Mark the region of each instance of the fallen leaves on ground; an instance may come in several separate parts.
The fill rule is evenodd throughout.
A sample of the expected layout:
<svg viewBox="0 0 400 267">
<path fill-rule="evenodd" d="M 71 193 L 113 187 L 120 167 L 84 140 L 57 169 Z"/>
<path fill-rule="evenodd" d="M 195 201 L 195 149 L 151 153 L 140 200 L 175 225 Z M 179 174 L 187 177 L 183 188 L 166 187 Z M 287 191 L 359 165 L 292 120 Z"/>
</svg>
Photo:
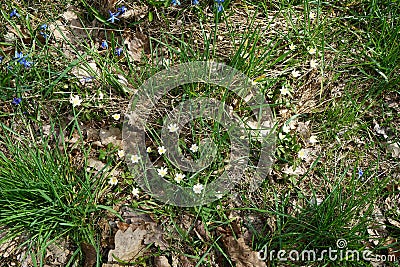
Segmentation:
<svg viewBox="0 0 400 267">
<path fill-rule="evenodd" d="M 136 33 L 126 32 L 124 34 L 125 41 L 124 39 L 124 44 L 127 48 L 127 52 L 131 60 L 138 62 L 140 62 L 142 57 L 143 53 L 149 52 L 149 40 L 147 36 L 146 35 L 139 32 Z"/>
<path fill-rule="evenodd" d="M 225 248 L 226 246 L 227 253 L 230 257 L 232 261 L 236 263 L 236 267 L 262 267 L 266 266 L 265 262 L 261 261 L 258 256 L 258 252 L 253 251 L 248 245 L 246 245 L 243 237 L 236 239 L 232 236 L 226 236 L 222 238 L 222 243 L 223 241 Z"/>
<path fill-rule="evenodd" d="M 128 210 L 123 212 L 122 216 L 126 219 L 126 222 L 118 222 L 117 224 L 119 229 L 115 235 L 115 248 L 109 251 L 108 258 L 108 265 L 104 263 L 103 267 L 110 266 L 110 265 L 119 261 L 130 262 L 135 261 L 138 257 L 143 256 L 146 252 L 145 248 L 152 243 L 161 250 L 167 249 L 168 245 L 163 238 L 164 232 L 150 217 L 144 214 L 139 214 Z"/>
<path fill-rule="evenodd" d="M 121 131 L 119 128 L 111 127 L 107 129 L 101 129 L 99 135 L 102 145 L 106 146 L 110 143 L 114 145 L 115 146 L 119 147 L 121 146 L 122 136 Z"/>
</svg>

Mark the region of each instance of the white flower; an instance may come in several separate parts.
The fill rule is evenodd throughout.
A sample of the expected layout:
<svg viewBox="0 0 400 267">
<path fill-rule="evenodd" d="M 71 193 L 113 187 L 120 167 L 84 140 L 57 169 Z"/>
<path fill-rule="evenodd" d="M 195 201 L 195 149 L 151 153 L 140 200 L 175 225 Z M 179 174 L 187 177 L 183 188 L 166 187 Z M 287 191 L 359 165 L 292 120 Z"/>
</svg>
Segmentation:
<svg viewBox="0 0 400 267">
<path fill-rule="evenodd" d="M 282 140 L 286 137 L 286 135 L 282 133 L 279 133 L 278 136 L 279 139 Z"/>
<path fill-rule="evenodd" d="M 138 163 L 140 159 L 141 158 L 137 155 L 132 155 L 131 158 L 131 162 L 134 163 Z"/>
<path fill-rule="evenodd" d="M 194 153 L 196 153 L 198 150 L 198 146 L 195 144 L 194 144 L 190 147 L 190 151 Z"/>
<path fill-rule="evenodd" d="M 163 146 L 159 147 L 158 148 L 158 153 L 161 155 L 165 153 L 166 151 L 165 147 Z"/>
<path fill-rule="evenodd" d="M 138 188 L 134 187 L 133 188 L 132 193 L 133 197 L 138 198 L 139 196 L 139 192 L 140 192 Z"/>
<path fill-rule="evenodd" d="M 115 177 L 111 177 L 108 183 L 113 186 L 118 184 L 118 179 Z"/>
<path fill-rule="evenodd" d="M 312 55 L 316 53 L 316 49 L 312 47 L 309 47 L 308 49 L 308 53 Z"/>
<path fill-rule="evenodd" d="M 223 194 L 219 191 L 216 192 L 216 196 L 219 200 L 220 199 L 223 197 Z"/>
<path fill-rule="evenodd" d="M 152 152 L 152 148 L 151 147 L 147 147 L 146 151 L 147 153 L 151 153 Z"/>
<path fill-rule="evenodd" d="M 194 184 L 193 189 L 194 193 L 199 194 L 201 193 L 204 188 L 205 187 L 201 184 L 199 183 L 195 185 Z"/>
<path fill-rule="evenodd" d="M 157 170 L 159 176 L 163 177 L 167 175 L 168 173 L 168 172 L 167 168 L 161 167 L 161 168 Z"/>
<path fill-rule="evenodd" d="M 312 68 L 316 68 L 318 66 L 318 62 L 314 59 L 310 60 L 310 67 Z"/>
<path fill-rule="evenodd" d="M 70 103 L 74 106 L 72 107 L 80 106 L 82 101 L 79 96 L 80 95 L 76 95 L 72 96 L 71 94 L 70 101 Z"/>
<path fill-rule="evenodd" d="M 301 75 L 299 71 L 295 70 L 293 70 L 292 73 L 291 73 L 294 78 L 297 78 Z"/>
<path fill-rule="evenodd" d="M 309 150 L 307 149 L 301 149 L 298 153 L 298 157 L 303 160 L 307 160 L 309 155 Z"/>
<path fill-rule="evenodd" d="M 314 20 L 316 18 L 316 14 L 314 12 L 310 12 L 309 14 L 309 18 L 312 20 Z"/>
<path fill-rule="evenodd" d="M 103 100 L 104 96 L 104 94 L 100 91 L 98 94 L 99 100 Z"/>
<path fill-rule="evenodd" d="M 309 142 L 309 143 L 314 144 L 318 142 L 318 140 L 317 136 L 313 135 L 311 137 L 310 135 Z"/>
<path fill-rule="evenodd" d="M 121 158 L 125 156 L 125 151 L 123 150 L 118 150 L 118 152 L 117 153 L 119 158 Z"/>
<path fill-rule="evenodd" d="M 178 131 L 179 127 L 178 129 L 177 124 L 170 124 L 169 126 L 168 124 L 168 129 L 170 133 L 172 133 Z"/>
<path fill-rule="evenodd" d="M 289 49 L 293 51 L 294 50 L 296 49 L 296 45 L 292 44 L 290 44 L 289 47 Z"/>
<path fill-rule="evenodd" d="M 290 131 L 291 130 L 289 125 L 288 124 L 284 124 L 282 128 L 282 131 L 285 133 L 289 133 Z"/>
<path fill-rule="evenodd" d="M 185 175 L 181 173 L 177 173 L 175 176 L 174 180 L 178 183 L 180 183 L 185 177 Z"/>
<path fill-rule="evenodd" d="M 120 114 L 115 114 L 113 115 L 112 116 L 114 120 L 119 120 L 120 118 Z"/>
<path fill-rule="evenodd" d="M 287 87 L 283 86 L 282 87 L 280 90 L 281 95 L 290 95 L 290 91 Z"/>
</svg>

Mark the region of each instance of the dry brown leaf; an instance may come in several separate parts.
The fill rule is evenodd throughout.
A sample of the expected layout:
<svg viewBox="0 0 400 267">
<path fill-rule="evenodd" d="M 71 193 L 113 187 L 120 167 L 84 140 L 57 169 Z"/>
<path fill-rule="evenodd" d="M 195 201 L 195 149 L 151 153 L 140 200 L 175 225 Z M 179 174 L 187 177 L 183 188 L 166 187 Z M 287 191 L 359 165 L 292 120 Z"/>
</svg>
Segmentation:
<svg viewBox="0 0 400 267">
<path fill-rule="evenodd" d="M 147 214 L 137 213 L 126 207 L 122 207 L 122 216 L 126 222 L 118 222 L 117 225 L 119 229 L 115 236 L 115 249 L 110 251 L 108 257 L 108 261 L 113 262 L 113 253 L 117 259 L 129 262 L 142 255 L 147 245 L 152 244 L 156 245 L 159 249 L 164 250 L 169 246 L 164 240 L 163 236 L 164 232 L 162 230 Z"/>
<path fill-rule="evenodd" d="M 130 226 L 125 232 L 118 230 L 115 236 L 115 249 L 109 251 L 108 257 L 108 261 L 111 262 L 116 261 L 116 259 L 128 262 L 132 261 L 143 254 L 145 246 L 142 242 L 146 235 L 148 231 L 138 228 L 134 231 Z"/>
<path fill-rule="evenodd" d="M 250 247 L 246 245 L 243 236 L 236 240 L 233 236 L 225 236 L 222 240 L 232 261 L 234 261 L 237 267 L 266 267 L 265 262 L 261 261 L 259 258 L 258 252 L 253 251 Z"/>
<path fill-rule="evenodd" d="M 106 165 L 102 162 L 93 158 L 89 158 L 87 162 L 88 167 L 95 169 L 97 171 L 98 171 L 102 170 L 105 166 Z"/>
<path fill-rule="evenodd" d="M 171 266 L 168 261 L 168 259 L 164 256 L 159 256 L 155 258 L 155 266 L 158 267 L 171 267 Z"/>
<path fill-rule="evenodd" d="M 115 7 L 117 0 L 105 0 L 105 3 L 108 8 L 109 9 L 113 9 Z"/>
<path fill-rule="evenodd" d="M 84 263 L 84 267 L 93 267 L 96 262 L 97 257 L 96 252 L 96 250 L 94 246 L 90 244 L 86 243 L 82 243 L 81 245 L 82 251 L 84 255 L 85 262 Z"/>
<path fill-rule="evenodd" d="M 147 16 L 148 12 L 148 7 L 146 6 L 139 6 L 136 8 L 132 8 L 128 10 L 122 15 L 120 17 L 125 19 L 129 19 L 134 18 L 135 20 L 139 20 Z"/>
<path fill-rule="evenodd" d="M 54 243 L 52 243 L 47 247 L 46 252 L 46 261 L 47 263 L 51 263 L 53 265 L 64 265 L 67 263 L 70 253 L 71 252 L 67 249 L 68 245 L 66 240 L 58 240 Z"/>
<path fill-rule="evenodd" d="M 106 146 L 107 145 L 110 143 L 116 146 L 120 147 L 121 145 L 121 138 L 122 140 L 121 130 L 117 128 L 111 127 L 107 130 L 105 129 L 101 129 L 100 132 L 99 136 L 100 136 L 101 143 Z"/>
<path fill-rule="evenodd" d="M 144 239 L 144 244 L 148 245 L 153 243 L 155 245 L 160 249 L 163 250 L 167 249 L 168 245 L 163 238 L 163 233 L 162 229 L 155 223 L 149 222 L 144 224 L 147 231 L 147 233 Z"/>
<path fill-rule="evenodd" d="M 149 41 L 147 36 L 139 32 L 134 34 L 127 31 L 124 35 L 125 41 L 124 39 L 124 44 L 127 48 L 127 52 L 131 60 L 138 62 L 140 62 L 142 57 L 142 54 L 147 52 L 148 51 Z"/>
<path fill-rule="evenodd" d="M 117 224 L 118 229 L 119 229 L 124 232 L 129 228 L 129 224 L 127 223 L 118 221 Z"/>
<path fill-rule="evenodd" d="M 67 11 L 62 14 L 60 19 L 52 23 L 49 23 L 48 29 L 52 34 L 54 38 L 54 45 L 58 45 L 62 50 L 65 56 L 71 59 L 75 59 L 77 56 L 77 54 L 84 54 L 83 52 L 85 49 L 84 45 L 82 45 L 82 40 L 88 40 L 88 34 L 85 29 L 85 28 L 81 23 L 77 15 L 78 11 L 74 6 L 70 6 Z M 91 36 L 95 33 L 91 32 Z"/>
</svg>

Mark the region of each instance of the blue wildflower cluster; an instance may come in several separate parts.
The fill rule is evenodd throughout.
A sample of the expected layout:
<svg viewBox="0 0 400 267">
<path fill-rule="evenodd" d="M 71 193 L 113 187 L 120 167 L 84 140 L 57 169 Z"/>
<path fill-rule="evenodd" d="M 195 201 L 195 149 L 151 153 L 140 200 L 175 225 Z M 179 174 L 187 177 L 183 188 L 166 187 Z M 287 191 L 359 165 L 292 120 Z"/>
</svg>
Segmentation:
<svg viewBox="0 0 400 267">
<path fill-rule="evenodd" d="M 109 46 L 106 40 L 103 40 L 100 45 L 100 48 L 105 50 L 109 48 Z M 115 55 L 120 56 L 121 56 L 123 52 L 123 48 L 119 47 L 115 48 Z"/>
<path fill-rule="evenodd" d="M 13 9 L 10 14 L 10 19 L 14 17 L 20 17 L 20 16 L 17 11 L 16 9 Z"/>
<path fill-rule="evenodd" d="M 171 4 L 175 6 L 177 5 L 181 5 L 181 2 L 178 0 L 171 0 Z"/>
<path fill-rule="evenodd" d="M 179 5 L 181 5 L 181 2 L 178 0 L 171 0 L 171 4 L 174 6 Z M 192 5 L 199 5 L 199 0 L 193 0 L 191 1 Z"/>
<path fill-rule="evenodd" d="M 47 24 L 42 24 L 39 28 L 40 32 L 39 32 L 41 36 L 45 39 L 46 39 L 50 36 L 46 33 L 47 28 Z"/>
<path fill-rule="evenodd" d="M 109 10 L 109 15 L 110 17 L 106 20 L 112 23 L 116 23 L 114 22 L 119 20 L 119 18 L 118 17 L 123 14 L 127 11 L 127 8 L 124 6 L 120 6 L 122 7 L 117 8 L 117 12 L 115 13 L 114 13 L 110 11 Z"/>
<path fill-rule="evenodd" d="M 26 68 L 30 68 L 32 66 L 33 62 L 27 60 L 26 57 L 27 56 L 24 56 L 22 52 L 16 52 L 15 55 L 14 60 L 22 65 Z"/>
<path fill-rule="evenodd" d="M 14 105 L 19 105 L 21 103 L 22 99 L 20 98 L 13 98 L 13 101 L 11 103 Z"/>
</svg>

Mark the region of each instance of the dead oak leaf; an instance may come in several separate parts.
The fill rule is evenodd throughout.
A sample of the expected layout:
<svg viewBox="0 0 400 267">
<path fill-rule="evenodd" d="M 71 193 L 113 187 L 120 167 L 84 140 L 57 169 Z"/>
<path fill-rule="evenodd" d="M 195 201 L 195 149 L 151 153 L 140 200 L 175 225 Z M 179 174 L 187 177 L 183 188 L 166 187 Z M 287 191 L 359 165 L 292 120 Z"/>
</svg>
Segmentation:
<svg viewBox="0 0 400 267">
<path fill-rule="evenodd" d="M 253 251 L 250 247 L 246 245 L 243 237 L 238 238 L 237 240 L 232 236 L 225 236 L 222 240 L 232 261 L 234 261 L 237 267 L 266 267 L 265 262 L 261 261 L 259 258 L 258 252 Z"/>
<path fill-rule="evenodd" d="M 138 32 L 138 33 L 133 34 L 127 31 L 124 35 L 124 44 L 127 48 L 127 52 L 131 60 L 138 62 L 140 62 L 142 57 L 142 54 L 147 52 L 149 47 L 149 42 L 148 37 L 144 34 Z"/>
<path fill-rule="evenodd" d="M 144 250 L 145 246 L 142 242 L 146 235 L 147 231 L 143 229 L 138 228 L 134 230 L 130 227 L 125 231 L 118 230 L 115 236 L 115 249 L 109 251 L 108 257 L 108 261 L 111 262 L 116 261 L 117 259 L 122 261 L 129 262 L 134 261 L 138 257 L 142 255 Z"/>
</svg>

